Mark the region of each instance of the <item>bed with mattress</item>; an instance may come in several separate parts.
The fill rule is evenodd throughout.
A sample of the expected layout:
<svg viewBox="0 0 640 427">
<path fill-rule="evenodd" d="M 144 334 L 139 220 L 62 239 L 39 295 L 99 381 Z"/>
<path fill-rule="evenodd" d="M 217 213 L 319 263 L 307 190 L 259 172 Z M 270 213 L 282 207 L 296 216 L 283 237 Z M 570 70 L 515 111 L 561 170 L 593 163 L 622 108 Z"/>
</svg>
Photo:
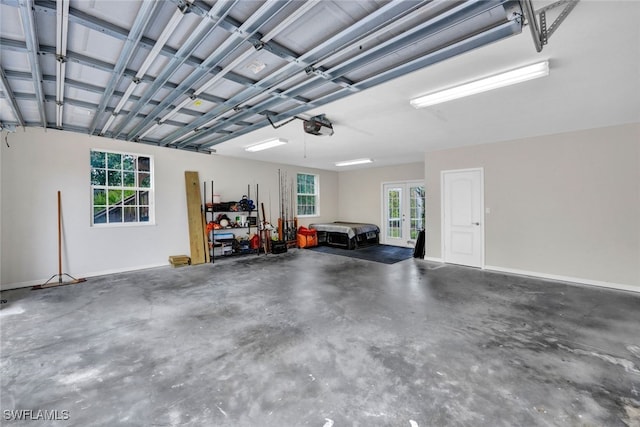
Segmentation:
<svg viewBox="0 0 640 427">
<path fill-rule="evenodd" d="M 354 249 L 357 247 L 375 244 L 379 244 L 379 234 L 380 230 L 378 226 L 374 224 L 346 222 L 337 221 L 330 223 L 322 223 L 310 224 L 309 228 L 317 230 L 318 243 L 343 248 Z"/>
</svg>

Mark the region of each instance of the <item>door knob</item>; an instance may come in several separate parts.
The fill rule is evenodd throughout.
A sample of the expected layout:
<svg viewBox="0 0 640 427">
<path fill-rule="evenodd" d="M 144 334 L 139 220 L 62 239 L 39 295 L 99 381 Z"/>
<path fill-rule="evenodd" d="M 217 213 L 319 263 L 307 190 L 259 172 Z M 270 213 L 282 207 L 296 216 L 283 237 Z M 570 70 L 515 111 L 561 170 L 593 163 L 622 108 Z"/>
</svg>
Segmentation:
<svg viewBox="0 0 640 427">
<path fill-rule="evenodd" d="M 471 224 L 474 225 L 478 226 L 481 224 L 479 222 L 475 222 Z"/>
</svg>

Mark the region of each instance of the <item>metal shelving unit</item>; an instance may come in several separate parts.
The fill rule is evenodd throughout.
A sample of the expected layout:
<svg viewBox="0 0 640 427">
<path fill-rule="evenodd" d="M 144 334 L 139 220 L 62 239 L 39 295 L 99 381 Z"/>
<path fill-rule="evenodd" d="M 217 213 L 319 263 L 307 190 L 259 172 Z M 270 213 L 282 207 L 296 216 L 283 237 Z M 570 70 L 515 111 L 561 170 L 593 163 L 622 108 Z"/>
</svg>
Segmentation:
<svg viewBox="0 0 640 427">
<path fill-rule="evenodd" d="M 211 262 L 213 263 L 216 257 L 224 256 L 223 257 L 239 255 L 259 254 L 262 246 L 260 228 L 260 215 L 257 208 L 259 201 L 258 195 L 259 187 L 256 183 L 256 199 L 253 210 L 224 210 L 216 209 L 216 205 L 214 202 L 214 182 L 211 180 L 211 203 L 206 203 L 206 181 L 204 184 L 205 203 L 204 208 L 207 225 L 216 221 L 216 214 L 226 214 L 230 225 L 224 228 L 213 229 L 207 233 L 208 237 L 208 245 L 211 256 Z M 244 231 L 250 237 L 253 229 L 258 239 L 258 248 L 252 250 L 251 245 L 250 238 L 246 239 L 248 247 L 244 247 L 242 243 L 237 241 L 238 231 Z M 237 217 L 246 216 L 246 225 L 237 226 Z M 251 201 L 251 186 L 247 184 L 247 191 L 246 198 Z M 222 254 L 215 255 L 216 247 L 222 247 Z M 216 239 L 216 235 L 220 236 L 229 234 L 224 238 L 220 238 Z M 227 247 L 231 247 L 229 251 L 223 248 Z"/>
</svg>

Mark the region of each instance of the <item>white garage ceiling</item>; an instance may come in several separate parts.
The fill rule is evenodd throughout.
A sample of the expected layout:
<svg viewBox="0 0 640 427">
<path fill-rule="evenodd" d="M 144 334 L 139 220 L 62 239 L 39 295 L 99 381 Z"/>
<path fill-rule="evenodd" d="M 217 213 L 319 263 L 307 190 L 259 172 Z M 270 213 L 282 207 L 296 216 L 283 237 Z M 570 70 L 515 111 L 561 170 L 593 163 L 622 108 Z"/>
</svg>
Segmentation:
<svg viewBox="0 0 640 427">
<path fill-rule="evenodd" d="M 0 37 L 3 80 L 0 120 L 5 128 L 22 125 L 55 128 L 137 142 L 200 151 L 216 150 L 220 154 L 333 170 L 335 161 L 369 157 L 375 166 L 421 161 L 426 151 L 640 121 L 640 2 L 581 0 L 538 53 L 522 14 L 524 2 L 510 1 L 222 1 L 61 1 L 1 0 Z M 548 77 L 415 111 L 408 99 L 440 88 L 547 59 L 551 70 Z M 274 129 L 266 117 L 280 124 L 293 116 L 306 117 L 324 113 L 333 124 L 335 135 L 322 137 L 304 133 L 300 119 Z M 247 153 L 244 147 L 272 137 L 285 138 L 289 143 L 266 151 Z M 549 12 L 550 23 L 567 5 L 563 4 Z M 537 10 L 550 2 L 533 1 Z"/>
</svg>

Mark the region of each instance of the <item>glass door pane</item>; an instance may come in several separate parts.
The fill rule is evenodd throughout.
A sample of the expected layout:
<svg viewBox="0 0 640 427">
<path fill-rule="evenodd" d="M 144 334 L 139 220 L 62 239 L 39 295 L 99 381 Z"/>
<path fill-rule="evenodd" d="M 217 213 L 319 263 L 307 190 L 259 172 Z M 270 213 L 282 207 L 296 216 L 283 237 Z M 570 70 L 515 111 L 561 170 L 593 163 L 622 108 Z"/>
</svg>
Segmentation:
<svg viewBox="0 0 640 427">
<path fill-rule="evenodd" d="M 386 232 L 388 238 L 402 238 L 402 188 L 389 188 L 386 193 L 387 203 L 387 223 Z"/>
<path fill-rule="evenodd" d="M 422 231 L 425 227 L 425 190 L 424 186 L 409 186 L 409 212 L 410 216 L 409 227 L 409 239 L 416 240 L 420 231 Z"/>
</svg>

